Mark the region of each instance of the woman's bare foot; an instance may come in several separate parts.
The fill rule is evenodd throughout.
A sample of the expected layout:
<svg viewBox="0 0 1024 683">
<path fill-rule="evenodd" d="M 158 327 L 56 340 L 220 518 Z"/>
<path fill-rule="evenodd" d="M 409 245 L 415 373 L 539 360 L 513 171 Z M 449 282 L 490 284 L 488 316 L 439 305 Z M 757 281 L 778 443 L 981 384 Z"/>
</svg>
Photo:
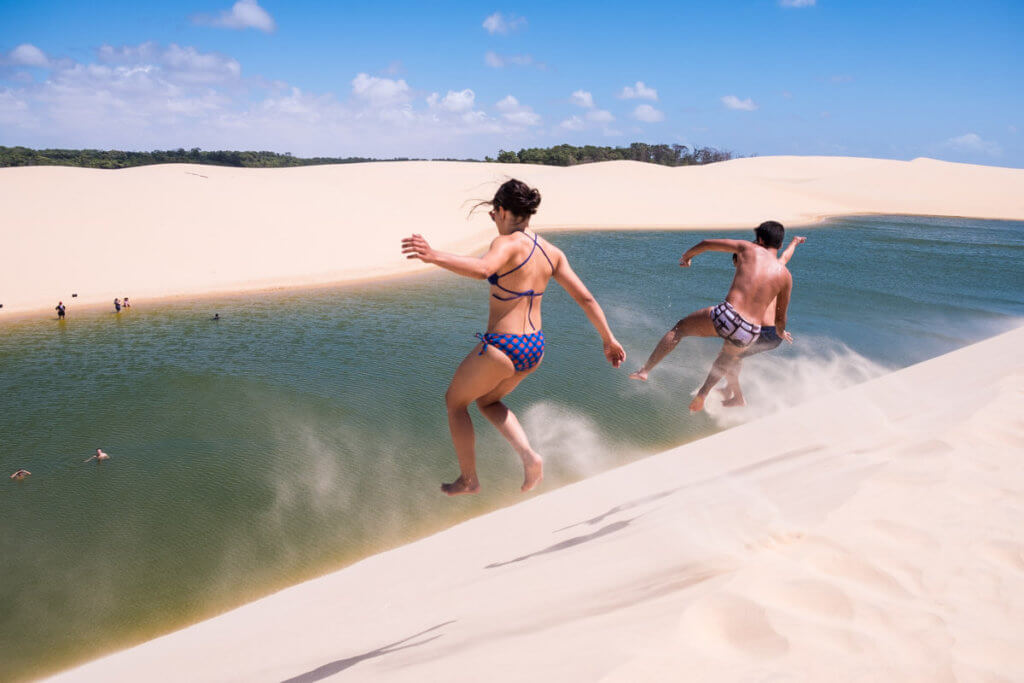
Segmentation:
<svg viewBox="0 0 1024 683">
<path fill-rule="evenodd" d="M 704 410 L 705 397 L 699 395 L 694 398 L 689 407 L 690 413 L 695 413 Z"/>
<path fill-rule="evenodd" d="M 473 494 L 478 492 L 480 488 L 479 481 L 476 479 L 468 480 L 462 476 L 450 483 L 441 484 L 441 491 L 450 496 L 454 496 L 464 494 Z"/>
<path fill-rule="evenodd" d="M 525 492 L 532 490 L 543 478 L 543 460 L 539 455 L 535 454 L 528 460 L 524 459 L 524 481 L 520 491 Z"/>
<path fill-rule="evenodd" d="M 629 378 L 644 381 L 648 380 L 648 371 L 642 368 L 641 369 L 629 375 Z"/>
<path fill-rule="evenodd" d="M 746 404 L 744 398 L 734 396 L 723 401 L 722 404 L 725 407 L 744 407 Z"/>
</svg>

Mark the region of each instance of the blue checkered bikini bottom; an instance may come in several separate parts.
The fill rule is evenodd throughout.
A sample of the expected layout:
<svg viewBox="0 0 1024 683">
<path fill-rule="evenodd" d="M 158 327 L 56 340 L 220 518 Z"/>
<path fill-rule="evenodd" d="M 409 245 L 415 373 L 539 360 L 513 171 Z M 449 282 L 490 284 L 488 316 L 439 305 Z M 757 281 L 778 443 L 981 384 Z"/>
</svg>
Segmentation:
<svg viewBox="0 0 1024 683">
<path fill-rule="evenodd" d="M 479 355 L 483 354 L 489 344 L 502 352 L 512 360 L 516 371 L 525 371 L 535 366 L 542 359 L 545 343 L 543 332 L 539 330 L 534 333 L 522 335 L 486 333 L 478 333 L 474 335 L 483 343 Z"/>
</svg>

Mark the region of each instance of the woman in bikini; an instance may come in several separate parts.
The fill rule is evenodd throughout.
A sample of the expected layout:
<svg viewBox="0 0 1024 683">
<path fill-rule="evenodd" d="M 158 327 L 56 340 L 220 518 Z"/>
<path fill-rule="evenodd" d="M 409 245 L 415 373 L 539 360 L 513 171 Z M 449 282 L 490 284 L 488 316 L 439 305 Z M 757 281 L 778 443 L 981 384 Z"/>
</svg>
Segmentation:
<svg viewBox="0 0 1024 683">
<path fill-rule="evenodd" d="M 454 481 L 441 486 L 442 491 L 451 496 L 478 492 L 480 486 L 476 471 L 475 436 L 467 406 L 475 401 L 480 411 L 510 443 L 522 459 L 524 470 L 523 492 L 535 487 L 543 475 L 543 459 L 531 448 L 525 432 L 516 417 L 502 401 L 521 381 L 535 370 L 543 357 L 544 337 L 541 328 L 541 298 L 551 277 L 568 291 L 600 334 L 606 359 L 617 369 L 625 359 L 625 352 L 612 333 L 600 306 L 571 268 L 565 255 L 556 247 L 527 228 L 541 201 L 540 192 L 517 180 L 509 180 L 500 187 L 491 201 L 482 203 L 491 206 L 490 214 L 499 234 L 480 258 L 457 255 L 433 250 L 421 235 L 415 234 L 402 240 L 402 251 L 408 258 L 438 265 L 459 275 L 489 281 L 491 288 L 487 331 L 476 335 L 480 341 L 458 367 L 446 393 L 446 402 L 450 429 L 461 475 Z"/>
</svg>

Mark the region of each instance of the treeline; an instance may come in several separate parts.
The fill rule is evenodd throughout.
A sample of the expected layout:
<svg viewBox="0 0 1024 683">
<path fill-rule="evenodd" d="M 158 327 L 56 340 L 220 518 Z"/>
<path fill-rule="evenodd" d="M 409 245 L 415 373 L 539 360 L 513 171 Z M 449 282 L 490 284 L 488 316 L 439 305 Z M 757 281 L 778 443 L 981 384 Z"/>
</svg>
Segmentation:
<svg viewBox="0 0 1024 683">
<path fill-rule="evenodd" d="M 517 152 L 501 150 L 495 160 L 487 156 L 486 161 L 496 161 L 502 163 L 524 163 L 563 166 L 614 160 L 631 160 L 670 166 L 698 165 L 733 159 L 733 153 L 708 147 L 690 147 L 683 145 L 633 143 L 627 147 L 576 146 L 565 144 L 547 148 L 535 148 L 521 149 Z"/>
<path fill-rule="evenodd" d="M 158 164 L 185 163 L 254 168 L 271 168 L 366 162 L 424 160 L 408 158 L 379 159 L 363 157 L 322 157 L 304 158 L 268 151 L 206 151 L 199 148 L 140 152 L 86 149 L 38 149 L 0 146 L 0 167 L 52 165 L 112 169 Z M 614 160 L 631 160 L 673 166 L 706 164 L 733 158 L 732 153 L 708 147 L 690 147 L 683 145 L 633 143 L 627 147 L 574 146 L 565 144 L 547 148 L 531 148 L 514 151 L 501 150 L 496 159 L 487 156 L 484 161 L 506 163 L 522 163 L 563 166 Z M 461 161 L 480 161 L 475 159 L 461 159 Z M 458 161 L 446 158 L 433 160 Z"/>
<path fill-rule="evenodd" d="M 0 167 L 52 165 L 113 169 L 156 164 L 185 163 L 258 168 L 270 168 L 377 161 L 404 161 L 410 159 L 400 158 L 384 160 L 360 157 L 346 157 L 342 158 L 324 157 L 304 158 L 294 157 L 289 153 L 282 154 L 268 151 L 205 151 L 198 148 L 141 152 L 83 149 L 85 150 L 53 149 L 36 150 L 24 147 L 0 147 Z"/>
</svg>

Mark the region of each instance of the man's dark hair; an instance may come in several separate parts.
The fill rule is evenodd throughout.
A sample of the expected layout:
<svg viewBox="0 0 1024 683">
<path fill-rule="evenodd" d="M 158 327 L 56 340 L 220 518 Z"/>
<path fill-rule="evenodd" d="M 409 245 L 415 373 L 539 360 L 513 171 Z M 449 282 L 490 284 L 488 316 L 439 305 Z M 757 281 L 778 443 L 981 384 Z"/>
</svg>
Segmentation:
<svg viewBox="0 0 1024 683">
<path fill-rule="evenodd" d="M 784 228 L 782 224 L 776 221 L 766 221 L 759 225 L 755 230 L 755 234 L 758 241 L 764 246 L 768 248 L 781 248 L 784 238 Z"/>
</svg>

